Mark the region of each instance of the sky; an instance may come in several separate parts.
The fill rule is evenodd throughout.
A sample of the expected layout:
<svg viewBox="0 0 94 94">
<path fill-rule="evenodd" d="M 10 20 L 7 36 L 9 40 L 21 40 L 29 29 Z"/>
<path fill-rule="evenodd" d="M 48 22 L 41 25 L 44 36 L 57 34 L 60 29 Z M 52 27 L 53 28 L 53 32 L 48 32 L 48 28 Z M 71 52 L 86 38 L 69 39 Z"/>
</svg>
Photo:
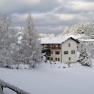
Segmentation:
<svg viewBox="0 0 94 94">
<path fill-rule="evenodd" d="M 26 17 L 28 13 L 31 13 L 35 27 L 36 27 L 37 31 L 44 33 L 53 33 L 57 34 L 63 32 L 66 28 L 78 23 L 83 22 L 94 22 L 94 0 L 0 0 L 0 14 L 4 14 L 11 15 L 12 19 L 16 26 L 20 26 L 24 22 Z"/>
</svg>

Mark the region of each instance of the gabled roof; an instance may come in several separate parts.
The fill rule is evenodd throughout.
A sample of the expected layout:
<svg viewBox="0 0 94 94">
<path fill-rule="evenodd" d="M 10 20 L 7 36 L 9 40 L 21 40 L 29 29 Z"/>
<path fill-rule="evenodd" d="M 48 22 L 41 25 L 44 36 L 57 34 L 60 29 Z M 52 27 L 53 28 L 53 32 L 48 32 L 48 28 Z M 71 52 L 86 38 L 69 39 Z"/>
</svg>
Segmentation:
<svg viewBox="0 0 94 94">
<path fill-rule="evenodd" d="M 65 41 L 69 40 L 73 40 L 78 43 L 80 43 L 80 41 L 79 40 L 72 37 L 70 37 Z"/>
</svg>

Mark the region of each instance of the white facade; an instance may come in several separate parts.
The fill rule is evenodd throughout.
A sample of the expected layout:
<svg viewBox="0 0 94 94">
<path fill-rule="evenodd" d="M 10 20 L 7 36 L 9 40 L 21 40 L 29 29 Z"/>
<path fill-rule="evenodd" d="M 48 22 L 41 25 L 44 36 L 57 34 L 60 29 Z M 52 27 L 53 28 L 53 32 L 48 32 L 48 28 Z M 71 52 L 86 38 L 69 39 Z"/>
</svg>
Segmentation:
<svg viewBox="0 0 94 94">
<path fill-rule="evenodd" d="M 62 57 L 62 62 L 67 63 L 69 62 L 72 63 L 76 62 L 78 58 L 77 57 L 78 47 L 78 43 L 75 41 L 71 39 L 69 39 L 63 43 L 62 44 L 62 54 L 61 59 Z"/>
</svg>

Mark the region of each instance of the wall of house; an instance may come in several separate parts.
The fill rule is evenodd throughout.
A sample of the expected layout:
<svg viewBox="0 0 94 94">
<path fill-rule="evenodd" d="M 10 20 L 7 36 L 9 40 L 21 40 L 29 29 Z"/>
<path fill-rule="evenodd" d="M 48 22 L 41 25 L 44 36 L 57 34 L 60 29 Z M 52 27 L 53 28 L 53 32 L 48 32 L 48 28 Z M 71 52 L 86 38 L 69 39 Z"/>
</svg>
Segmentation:
<svg viewBox="0 0 94 94">
<path fill-rule="evenodd" d="M 51 52 L 51 56 L 50 56 L 52 59 L 52 61 L 61 61 L 61 49 L 55 50 L 52 49 Z M 57 51 L 59 51 L 59 54 L 56 54 Z"/>
<path fill-rule="evenodd" d="M 61 49 L 61 44 L 42 44 L 42 48 L 45 49 L 46 48 L 50 50 L 51 52 L 51 54 L 47 56 L 48 60 L 55 61 L 60 61 L 61 63 L 61 52 L 62 54 Z M 60 53 L 57 53 L 58 52 Z"/>
<path fill-rule="evenodd" d="M 62 44 L 62 57 L 61 55 L 62 59 L 62 62 L 66 63 L 71 62 L 69 63 L 73 63 L 77 61 L 77 47 L 78 45 L 74 40 L 70 39 L 68 40 L 63 43 Z M 69 52 L 65 54 L 64 52 L 66 51 Z M 73 54 L 71 53 L 73 52 L 75 51 L 75 53 Z M 74 51 L 72 51 L 72 50 L 73 50 Z"/>
</svg>

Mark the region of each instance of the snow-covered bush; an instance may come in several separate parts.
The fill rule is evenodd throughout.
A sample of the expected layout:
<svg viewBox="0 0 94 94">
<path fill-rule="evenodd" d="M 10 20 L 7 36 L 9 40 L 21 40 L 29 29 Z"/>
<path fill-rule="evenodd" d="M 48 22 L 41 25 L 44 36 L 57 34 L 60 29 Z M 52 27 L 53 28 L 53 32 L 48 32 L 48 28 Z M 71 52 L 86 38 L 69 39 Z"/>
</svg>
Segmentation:
<svg viewBox="0 0 94 94">
<path fill-rule="evenodd" d="M 42 62 L 45 62 L 46 64 L 47 60 L 45 53 L 42 53 Z"/>
</svg>

